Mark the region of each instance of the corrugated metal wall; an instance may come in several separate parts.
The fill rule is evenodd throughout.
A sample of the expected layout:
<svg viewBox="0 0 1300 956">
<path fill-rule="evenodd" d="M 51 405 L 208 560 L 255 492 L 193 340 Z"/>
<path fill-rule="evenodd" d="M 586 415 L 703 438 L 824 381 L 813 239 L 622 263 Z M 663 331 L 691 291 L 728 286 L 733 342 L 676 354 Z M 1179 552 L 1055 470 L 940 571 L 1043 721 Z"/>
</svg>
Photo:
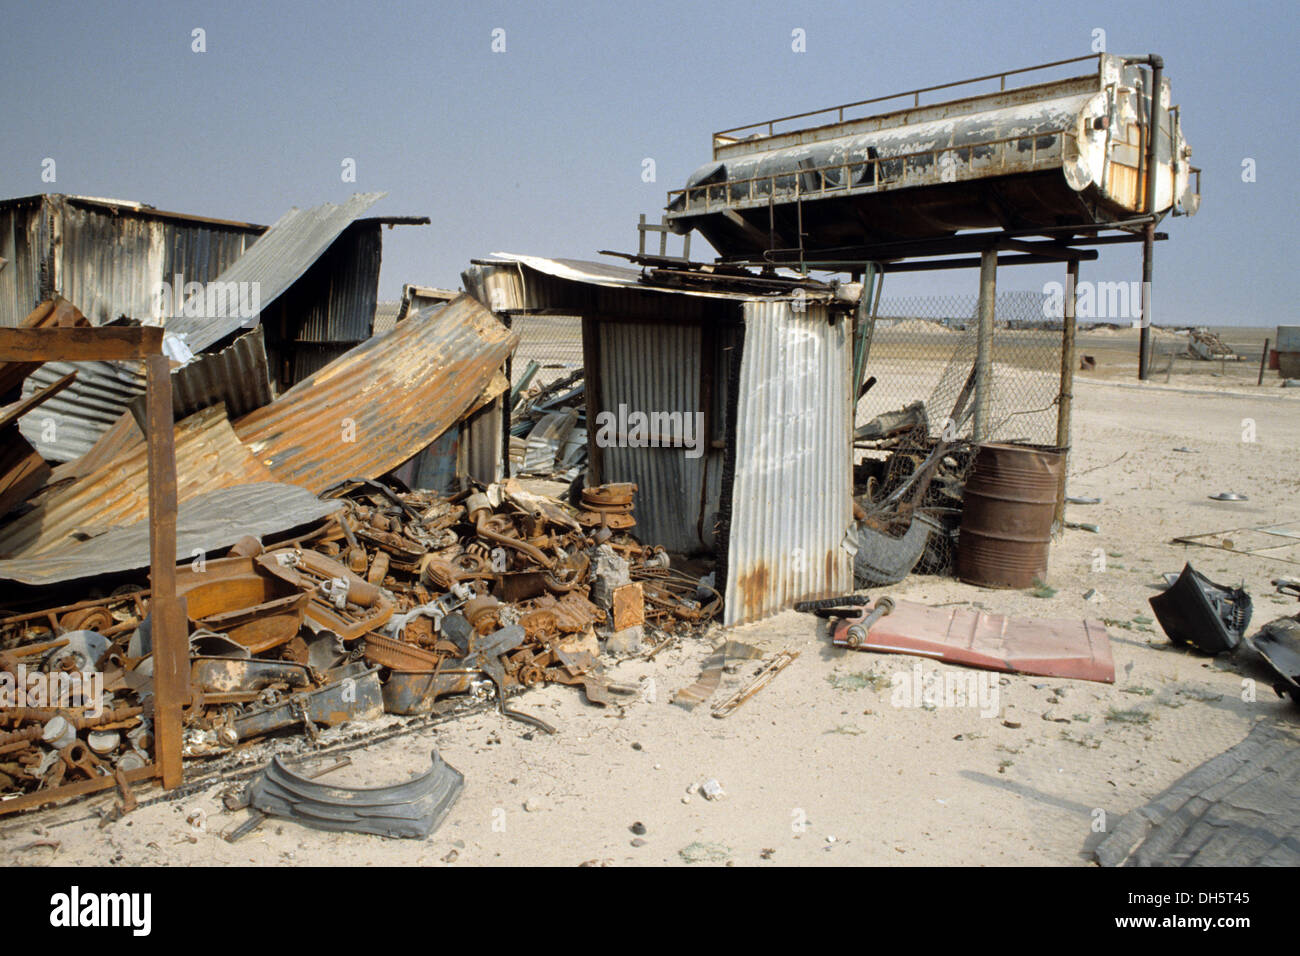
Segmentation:
<svg viewBox="0 0 1300 956">
<path fill-rule="evenodd" d="M 680 412 L 693 418 L 701 409 L 702 336 L 700 326 L 676 324 L 655 325 L 629 322 L 595 322 L 600 360 L 600 412 L 609 412 L 617 418 L 620 403 L 630 412 Z M 619 435 L 620 444 L 600 449 L 602 482 L 635 482 L 638 486 L 635 508 L 637 538 L 679 552 L 693 552 L 705 547 L 700 535 L 706 470 L 711 455 L 689 458 L 682 447 L 625 447 Z M 600 421 L 589 422 L 589 435 L 600 436 Z M 716 470 L 721 473 L 721 453 L 711 454 Z"/>
<path fill-rule="evenodd" d="M 7 206 L 0 212 L 0 256 L 10 260 L 0 271 L 0 325 L 14 327 L 45 297 L 56 292 L 69 300 L 96 326 L 124 316 L 145 321 L 158 321 L 161 317 L 156 292 L 158 284 L 182 273 L 185 282 L 209 282 L 237 259 L 257 238 L 261 227 L 217 224 L 112 210 L 95 202 L 54 195 Z M 31 375 L 24 385 L 24 396 L 77 369 L 80 376 L 69 388 L 20 421 L 21 432 L 45 459 L 68 462 L 85 453 L 108 427 L 121 416 L 130 400 L 144 391 L 144 378 L 137 363 L 48 363 Z"/>
<path fill-rule="evenodd" d="M 828 322 L 825 306 L 808 303 L 804 313 L 794 313 L 789 301 L 752 301 L 745 304 L 745 335 L 738 390 L 724 623 L 728 625 L 755 620 L 788 607 L 796 601 L 852 591 L 852 560 L 842 544 L 851 521 L 851 336 L 847 321 Z"/>
<path fill-rule="evenodd" d="M 48 253 L 48 240 L 42 240 L 40 203 L 9 206 L 0 210 L 0 257 L 8 261 L 0 269 L 0 327 L 15 327 L 39 302 L 41 256 Z"/>
</svg>

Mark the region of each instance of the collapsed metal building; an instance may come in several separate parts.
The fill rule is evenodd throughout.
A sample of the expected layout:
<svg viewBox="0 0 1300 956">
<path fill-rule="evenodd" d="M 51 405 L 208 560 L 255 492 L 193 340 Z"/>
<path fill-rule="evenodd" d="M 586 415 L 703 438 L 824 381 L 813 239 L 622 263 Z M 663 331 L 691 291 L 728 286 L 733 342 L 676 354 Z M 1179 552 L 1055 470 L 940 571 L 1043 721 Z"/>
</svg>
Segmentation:
<svg viewBox="0 0 1300 956">
<path fill-rule="evenodd" d="M 264 403 L 277 391 L 291 386 L 372 335 L 384 225 L 429 223 L 426 217 L 361 217 L 384 193 L 371 193 L 305 210 L 292 209 L 272 226 L 168 212 L 141 203 L 54 194 L 21 197 L 0 203 L 0 327 L 15 327 L 38 303 L 61 296 L 98 326 L 124 318 L 167 327 L 190 354 L 210 350 L 223 356 L 174 374 L 177 413 L 195 409 L 194 394 L 217 389 Z M 85 454 L 144 395 L 144 374 L 138 362 L 49 362 L 26 379 L 23 395 L 28 397 L 76 369 L 79 375 L 72 385 L 20 421 L 21 432 L 47 460 L 67 463 Z M 225 291 L 220 308 L 186 290 Z M 255 334 L 230 352 L 222 352 L 251 329 Z"/>
</svg>

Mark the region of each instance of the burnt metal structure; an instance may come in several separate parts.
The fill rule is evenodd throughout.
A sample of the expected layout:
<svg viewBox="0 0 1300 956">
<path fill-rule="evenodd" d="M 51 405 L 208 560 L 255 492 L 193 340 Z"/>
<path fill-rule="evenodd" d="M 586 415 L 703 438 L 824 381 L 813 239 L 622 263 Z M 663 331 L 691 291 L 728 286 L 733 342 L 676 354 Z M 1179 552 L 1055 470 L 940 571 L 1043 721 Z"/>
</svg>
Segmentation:
<svg viewBox="0 0 1300 956">
<path fill-rule="evenodd" d="M 1194 168 L 1159 55 L 1119 56 L 1103 52 L 778 118 L 713 134 L 713 161 L 694 171 L 683 188 L 669 191 L 665 222 L 680 235 L 698 229 L 720 253 L 719 262 L 871 274 L 980 266 L 982 294 L 996 266 L 1096 260 L 1096 246 L 1137 241 L 1143 244 L 1140 378 L 1149 374 L 1153 242 L 1168 238 L 1155 227 L 1167 213 L 1193 215 L 1199 207 L 1199 170 Z M 992 83 L 998 89 L 922 105 L 921 95 Z M 1044 80 L 1028 75 L 1093 63 L 1088 73 Z M 854 116 L 858 111 L 909 98 L 911 103 L 888 112 Z M 1009 78 L 1035 81 L 1008 89 Z"/>
</svg>

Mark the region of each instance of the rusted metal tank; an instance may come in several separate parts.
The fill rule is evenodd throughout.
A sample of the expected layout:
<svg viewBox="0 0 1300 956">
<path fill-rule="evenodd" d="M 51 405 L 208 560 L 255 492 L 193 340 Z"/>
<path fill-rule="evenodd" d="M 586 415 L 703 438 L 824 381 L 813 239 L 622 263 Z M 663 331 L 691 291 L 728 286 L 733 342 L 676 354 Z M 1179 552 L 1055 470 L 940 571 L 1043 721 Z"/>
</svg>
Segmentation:
<svg viewBox="0 0 1300 956">
<path fill-rule="evenodd" d="M 1064 476 L 1064 458 L 1058 450 L 1016 445 L 991 443 L 980 446 L 965 488 L 956 566 L 959 580 L 982 586 L 1000 588 L 1027 588 L 1046 577 L 1051 532 L 1058 493 Z"/>
<path fill-rule="evenodd" d="M 670 192 L 665 218 L 673 231 L 683 235 L 696 228 L 725 257 L 741 259 L 796 247 L 811 258 L 842 260 L 878 243 L 946 237 L 965 229 L 1086 226 L 1127 219 L 1148 211 L 1194 213 L 1199 205 L 1198 179 L 1167 78 L 1142 65 L 1158 57 L 1125 57 L 1102 53 L 788 116 L 714 134 L 712 161 L 694 171 L 683 188 Z M 1153 203 L 1146 197 L 1152 89 L 1158 85 Z"/>
</svg>

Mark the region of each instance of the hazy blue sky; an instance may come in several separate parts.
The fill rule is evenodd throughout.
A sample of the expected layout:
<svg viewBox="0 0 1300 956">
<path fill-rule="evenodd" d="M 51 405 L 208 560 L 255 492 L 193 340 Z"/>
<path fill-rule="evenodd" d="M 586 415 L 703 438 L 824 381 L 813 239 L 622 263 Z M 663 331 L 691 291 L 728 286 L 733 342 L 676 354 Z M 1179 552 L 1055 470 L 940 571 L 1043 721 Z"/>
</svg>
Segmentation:
<svg viewBox="0 0 1300 956">
<path fill-rule="evenodd" d="M 375 213 L 430 215 L 434 225 L 387 231 L 380 297 L 396 298 L 404 281 L 456 287 L 467 260 L 500 250 L 592 259 L 599 248 L 635 249 L 638 213 L 657 219 L 668 191 L 709 158 L 710 132 L 787 113 L 1089 53 L 1095 29 L 1104 29 L 1109 52 L 1162 54 L 1203 181 L 1203 206 L 1196 218 L 1166 220 L 1171 240 L 1156 247 L 1157 322 L 1266 325 L 1296 321 L 1295 294 L 1288 286 L 1297 209 L 1296 4 L 964 2 L 894 3 L 611 3 L 351 4 L 327 0 L 313 3 L 5 3 L 0 50 L 5 135 L 0 140 L 0 196 L 56 191 L 131 199 L 182 212 L 270 223 L 291 206 L 338 200 L 355 191 L 387 190 Z M 965 271 L 891 279 L 887 294 L 974 291 L 976 274 Z M 1084 267 L 1084 279 L 1140 279 L 1137 246 L 1112 248 Z M 1062 267 L 1003 269 L 999 288 L 1039 288 Z M 43 158 L 57 160 L 57 184 L 40 181 Z M 791 52 L 792 29 L 806 30 L 807 53 Z M 356 159 L 356 183 L 341 182 L 341 161 Z M 206 30 L 206 53 L 191 51 L 194 28 Z M 506 52 L 492 53 L 492 30 L 505 29 Z M 656 161 L 657 182 L 641 181 L 645 157 Z M 1245 157 L 1256 160 L 1256 182 L 1241 181 Z"/>
</svg>

